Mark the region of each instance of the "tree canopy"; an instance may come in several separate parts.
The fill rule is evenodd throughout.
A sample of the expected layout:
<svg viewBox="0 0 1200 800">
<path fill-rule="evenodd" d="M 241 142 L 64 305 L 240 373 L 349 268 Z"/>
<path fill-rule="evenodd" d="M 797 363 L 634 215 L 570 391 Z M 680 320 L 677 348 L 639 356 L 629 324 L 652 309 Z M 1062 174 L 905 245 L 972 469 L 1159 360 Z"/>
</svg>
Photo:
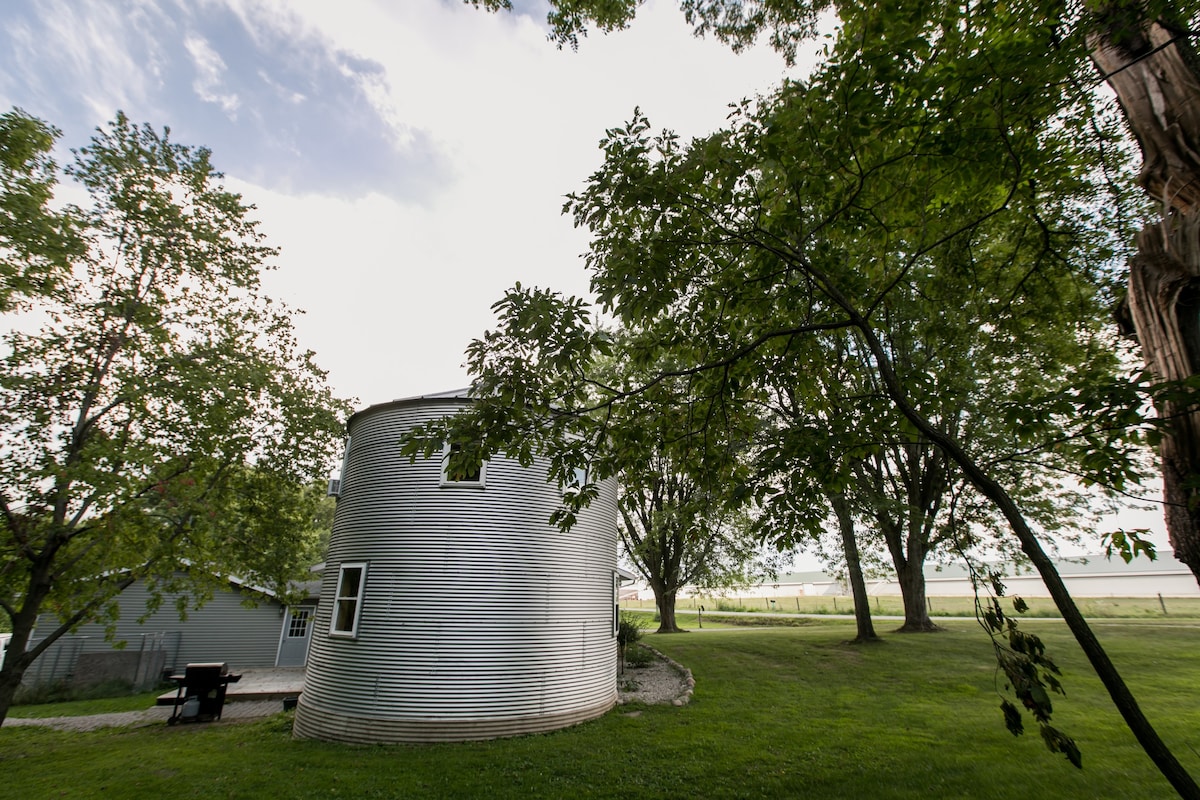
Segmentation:
<svg viewBox="0 0 1200 800">
<path fill-rule="evenodd" d="M 742 104 L 727 131 L 686 145 L 668 132 L 655 137 L 640 114 L 605 137 L 605 165 L 566 207 L 595 236 L 588 256 L 593 288 L 604 310 L 641 336 L 647 352 L 678 354 L 678 364 L 660 375 L 689 377 L 694 395 L 712 398 L 713 415 L 747 390 L 795 342 L 842 330 L 860 347 L 898 426 L 929 442 L 1004 522 L 1046 583 L 1073 632 L 1146 750 L 1180 792 L 1194 796 L 1198 788 L 1149 726 L 1047 558 L 1029 502 L 1016 491 L 1020 474 L 1003 469 L 961 437 L 937 408 L 948 396 L 933 372 L 912 371 L 888 346 L 893 334 L 884 299 L 906 292 L 925 298 L 944 280 L 959 279 L 960 323 L 1015 347 L 988 367 L 1035 370 L 1056 363 L 1048 381 L 1015 391 L 1010 420 L 1032 443 L 1025 454 L 1047 453 L 1046 468 L 1068 464 L 1081 480 L 1117 487 L 1136 478 L 1142 384 L 1121 375 L 1094 310 L 1117 293 L 1117 267 L 1129 254 L 1129 234 L 1144 210 L 1127 172 L 1128 147 L 1115 113 L 1102 101 L 1089 59 L 1103 39 L 1134 55 L 1118 70 L 1138 72 L 1137 61 L 1157 53 L 1138 44 L 1142 23 L 1170 27 L 1165 3 L 1066 7 L 1059 4 L 825 4 L 683 0 L 691 24 L 741 47 L 765 33 L 789 57 L 827 7 L 837 12 L 840 25 L 812 79 L 787 86 L 757 108 Z M 551 3 L 555 38 L 571 45 L 590 23 L 605 31 L 628 23 L 638 3 L 564 0 Z M 1061 340 L 1096 357 L 1073 365 L 1023 351 L 1029 332 L 1046 319 L 1063 326 Z M 1047 725 L 1048 705 L 1035 708 L 1047 745 L 1072 757 L 1074 747 Z M 529 317 L 552 317 L 555 311 L 529 306 Z"/>
<path fill-rule="evenodd" d="M 52 642 L 82 621 L 114 614 L 116 595 L 136 579 L 146 579 L 155 590 L 185 591 L 197 602 L 229 575 L 284 593 L 312 553 L 307 541 L 312 511 L 296 501 L 301 489 L 326 472 L 336 455 L 347 405 L 333 396 L 310 352 L 298 347 L 292 325 L 293 311 L 263 295 L 259 276 L 276 258 L 240 197 L 222 187 L 207 150 L 176 144 L 169 135 L 120 115 L 79 151 L 65 173 L 87 192 L 88 206 L 65 208 L 62 218 L 81 244 L 64 251 L 52 237 L 25 237 L 27 245 L 6 251 L 15 274 L 28 275 L 68 254 L 68 269 L 30 295 L 21 313 L 9 314 L 0 368 L 0 431 L 6 443 L 0 463 L 0 605 L 11 621 L 13 634 L 0 676 L 0 722 L 25 669 Z M 27 214 L 34 229 L 41 226 L 53 172 L 46 158 L 53 137 L 42 136 L 17 160 L 43 165 L 43 180 L 23 188 L 29 196 L 12 219 L 19 231 Z M 45 134 L 49 128 L 23 117 L 22 124 Z"/>
<path fill-rule="evenodd" d="M 82 252 L 84 244 L 71 215 L 55 211 L 50 206 L 58 176 L 57 167 L 50 155 L 58 130 L 18 109 L 0 115 L 0 311 L 6 311 L 25 297 L 47 293 L 65 277 L 71 260 Z"/>
</svg>

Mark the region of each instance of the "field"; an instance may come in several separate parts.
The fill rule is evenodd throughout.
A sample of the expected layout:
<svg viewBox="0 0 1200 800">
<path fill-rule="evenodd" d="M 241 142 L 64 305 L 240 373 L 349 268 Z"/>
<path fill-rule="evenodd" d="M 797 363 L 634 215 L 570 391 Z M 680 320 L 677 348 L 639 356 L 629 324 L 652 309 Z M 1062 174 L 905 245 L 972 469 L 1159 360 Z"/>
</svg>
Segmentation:
<svg viewBox="0 0 1200 800">
<path fill-rule="evenodd" d="M 688 706 L 622 707 L 591 723 L 546 735 L 458 745 L 356 747 L 291 739 L 289 713 L 252 723 L 122 729 L 77 734 L 30 728 L 0 728 L 0 798 L 89 798 L 104 794 L 133 798 L 398 798 L 402 797 L 839 798 L 1161 798 L 1173 795 L 1125 727 L 1059 621 L 1029 621 L 1063 668 L 1066 697 L 1056 698 L 1055 725 L 1076 739 L 1083 753 L 1083 771 L 1046 751 L 1031 720 L 1028 734 L 1016 739 L 1006 731 L 999 711 L 1000 689 L 988 641 L 972 621 L 950 622 L 943 633 L 919 635 L 886 634 L 883 645 L 847 645 L 854 627 L 843 620 L 816 620 L 795 628 L 715 629 L 645 639 L 693 670 L 698 686 Z M 1200 621 L 1100 621 L 1096 630 L 1159 731 L 1194 775 L 1200 775 Z"/>
<path fill-rule="evenodd" d="M 850 615 L 854 614 L 852 598 L 844 596 L 794 596 L 771 599 L 757 597 L 688 597 L 677 600 L 677 613 L 690 620 L 700 608 L 704 613 L 738 612 L 798 613 L 828 615 Z M 1134 598 L 1118 597 L 1074 598 L 1082 613 L 1089 619 L 1200 619 L 1200 597 Z M 931 597 L 927 603 L 932 616 L 974 617 L 974 597 Z M 900 596 L 873 596 L 870 601 L 872 614 L 886 616 L 903 616 L 903 608 Z M 1029 607 L 1026 617 L 1061 618 L 1051 598 L 1025 597 Z M 654 610 L 653 600 L 623 601 L 622 608 Z"/>
</svg>

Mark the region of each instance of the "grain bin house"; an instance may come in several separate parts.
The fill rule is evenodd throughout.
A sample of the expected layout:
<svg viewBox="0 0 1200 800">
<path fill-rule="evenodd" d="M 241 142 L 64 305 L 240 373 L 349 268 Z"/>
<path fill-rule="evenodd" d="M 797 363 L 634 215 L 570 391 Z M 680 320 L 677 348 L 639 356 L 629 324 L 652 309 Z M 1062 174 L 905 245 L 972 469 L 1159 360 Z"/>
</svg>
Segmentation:
<svg viewBox="0 0 1200 800">
<path fill-rule="evenodd" d="M 610 480 L 568 534 L 547 522 L 562 502 L 562 490 L 548 479 L 547 461 L 526 468 L 507 458 L 494 458 L 466 480 L 452 480 L 445 472 L 445 456 L 411 461 L 399 454 L 399 438 L 418 424 L 457 412 L 470 402 L 465 390 L 374 405 L 351 417 L 324 582 L 312 638 L 306 681 L 294 721 L 297 736 L 349 742 L 415 742 L 473 740 L 546 731 L 589 720 L 606 712 L 616 702 L 616 486 Z"/>
</svg>

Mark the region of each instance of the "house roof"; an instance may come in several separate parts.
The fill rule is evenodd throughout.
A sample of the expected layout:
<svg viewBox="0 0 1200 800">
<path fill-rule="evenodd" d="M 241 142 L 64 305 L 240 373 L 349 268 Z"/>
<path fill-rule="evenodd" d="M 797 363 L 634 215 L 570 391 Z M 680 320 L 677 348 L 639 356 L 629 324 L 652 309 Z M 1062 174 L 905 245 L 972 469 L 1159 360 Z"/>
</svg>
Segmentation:
<svg viewBox="0 0 1200 800">
<path fill-rule="evenodd" d="M 408 397 L 406 398 L 399 398 L 390 402 L 405 402 L 418 400 L 435 399 L 469 399 L 473 397 L 471 387 L 464 387 L 440 392 Z"/>
<path fill-rule="evenodd" d="M 470 387 L 466 387 L 444 391 L 401 398 L 371 405 L 354 412 L 347 420 L 347 429 L 357 417 L 382 409 L 410 404 L 434 401 L 463 401 L 472 399 L 473 395 Z"/>
</svg>

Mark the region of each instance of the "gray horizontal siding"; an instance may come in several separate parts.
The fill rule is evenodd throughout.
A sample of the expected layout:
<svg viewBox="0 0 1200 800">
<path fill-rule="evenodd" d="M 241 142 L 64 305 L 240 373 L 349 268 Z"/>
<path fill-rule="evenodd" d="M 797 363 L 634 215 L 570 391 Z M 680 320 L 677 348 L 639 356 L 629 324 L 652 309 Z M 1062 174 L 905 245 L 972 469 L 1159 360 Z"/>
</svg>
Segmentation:
<svg viewBox="0 0 1200 800">
<path fill-rule="evenodd" d="M 162 604 L 140 624 L 137 620 L 145 614 L 151 596 L 144 581 L 137 581 L 118 597 L 120 613 L 114 641 L 105 640 L 105 625 L 85 622 L 72 636 L 64 637 L 49 648 L 31 667 L 31 682 L 43 682 L 70 677 L 78 654 L 108 650 L 123 641 L 127 650 L 159 647 L 167 652 L 166 668 L 176 670 L 192 662 L 225 662 L 233 672 L 245 668 L 274 666 L 283 623 L 282 605 L 273 600 L 259 600 L 257 607 L 250 608 L 242 604 L 248 594 L 233 585 L 227 590 L 215 592 L 213 597 L 200 608 L 189 610 L 186 620 L 181 620 L 175 602 L 178 595 L 164 595 Z"/>
<path fill-rule="evenodd" d="M 441 456 L 413 461 L 399 457 L 399 437 L 414 425 L 454 410 L 458 405 L 429 401 L 380 407 L 354 417 L 321 596 L 332 598 L 341 562 L 367 562 L 368 569 L 357 639 L 329 636 L 331 603 L 324 603 L 317 613 L 304 696 L 295 722 L 298 735 L 354 741 L 435 740 L 439 738 L 478 738 L 551 729 L 605 712 L 616 701 L 616 643 L 612 633 L 612 573 L 616 565 L 616 496 L 611 481 L 568 534 L 548 525 L 550 514 L 562 503 L 557 487 L 548 484 L 544 460 L 527 469 L 512 461 L 497 458 L 486 465 L 486 488 L 441 485 Z"/>
</svg>

